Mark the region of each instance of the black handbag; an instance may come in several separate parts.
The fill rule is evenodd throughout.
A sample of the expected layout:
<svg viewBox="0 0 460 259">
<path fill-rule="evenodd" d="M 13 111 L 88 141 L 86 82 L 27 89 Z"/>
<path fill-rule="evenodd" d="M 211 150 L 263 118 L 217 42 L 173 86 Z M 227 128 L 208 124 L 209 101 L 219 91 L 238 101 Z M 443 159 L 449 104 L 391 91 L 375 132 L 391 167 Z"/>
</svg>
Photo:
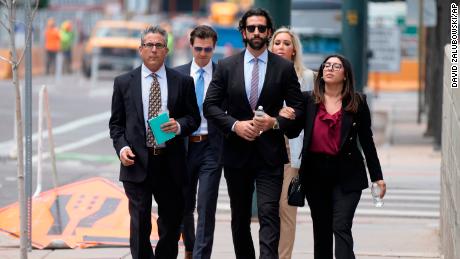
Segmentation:
<svg viewBox="0 0 460 259">
<path fill-rule="evenodd" d="M 289 185 L 288 190 L 288 203 L 290 206 L 303 207 L 305 204 L 305 193 L 304 188 L 301 182 L 300 175 L 300 174 L 294 177 L 293 177 Z"/>
</svg>

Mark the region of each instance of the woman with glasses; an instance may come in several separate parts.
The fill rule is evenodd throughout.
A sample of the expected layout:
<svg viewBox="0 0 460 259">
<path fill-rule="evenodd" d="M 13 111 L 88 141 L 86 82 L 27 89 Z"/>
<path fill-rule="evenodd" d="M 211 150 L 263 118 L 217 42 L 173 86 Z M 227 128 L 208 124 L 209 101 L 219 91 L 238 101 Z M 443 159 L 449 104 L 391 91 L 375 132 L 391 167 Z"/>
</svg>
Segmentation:
<svg viewBox="0 0 460 259">
<path fill-rule="evenodd" d="M 298 174 L 298 170 L 300 166 L 300 161 L 299 157 L 302 146 L 303 138 L 303 130 L 296 139 L 289 139 L 290 165 L 286 166 L 284 170 L 283 184 L 280 202 L 280 226 L 279 259 L 290 259 L 292 255 L 293 247 L 295 236 L 297 207 L 289 206 L 287 202 L 287 193 L 289 184 L 293 178 Z M 313 89 L 315 73 L 311 70 L 303 66 L 302 59 L 302 47 L 298 36 L 291 30 L 285 27 L 281 27 L 275 32 L 269 45 L 269 50 L 275 54 L 293 62 L 299 82 L 301 87 L 301 91 L 309 91 Z"/>
<path fill-rule="evenodd" d="M 333 236 L 335 240 L 335 257 L 342 259 L 356 258 L 353 251 L 352 223 L 355 211 L 361 196 L 362 190 L 368 188 L 368 180 L 363 155 L 364 154 L 371 181 L 377 183 L 381 190 L 380 197 L 384 197 L 386 190 L 386 185 L 383 179 L 381 168 L 374 143 L 371 127 L 371 118 L 365 95 L 355 92 L 351 63 L 341 55 L 329 55 L 320 66 L 313 90 L 306 95 L 306 116 L 303 124 L 304 136 L 301 164 L 299 171 L 311 212 L 313 224 L 314 246 L 314 259 L 326 259 L 333 258 Z M 287 107 L 282 110 L 283 116 L 291 118 L 294 116 L 291 109 Z M 362 152 L 358 147 L 358 137 Z"/>
</svg>

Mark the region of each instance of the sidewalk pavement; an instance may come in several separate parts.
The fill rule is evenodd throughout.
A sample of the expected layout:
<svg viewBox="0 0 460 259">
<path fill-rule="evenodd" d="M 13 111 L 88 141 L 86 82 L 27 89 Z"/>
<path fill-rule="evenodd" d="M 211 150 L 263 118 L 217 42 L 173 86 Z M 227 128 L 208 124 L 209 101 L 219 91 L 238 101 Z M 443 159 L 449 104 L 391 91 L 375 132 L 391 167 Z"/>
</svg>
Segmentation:
<svg viewBox="0 0 460 259">
<path fill-rule="evenodd" d="M 426 127 L 422 122 L 419 126 L 416 122 L 416 103 L 417 97 L 415 92 L 398 92 L 396 93 L 381 93 L 377 99 L 373 98 L 371 103 L 374 116 L 373 121 L 375 128 L 376 142 L 380 142 L 378 150 L 389 192 L 393 189 L 401 188 L 418 189 L 434 189 L 439 190 L 440 158 L 439 151 L 434 151 L 430 140 L 422 137 Z M 355 251 L 357 258 L 370 259 L 385 259 L 402 258 L 406 259 L 421 258 L 440 258 L 439 251 L 439 218 L 371 216 L 356 216 L 354 222 L 353 231 L 355 242 Z M 29 253 L 29 258 L 65 259 L 78 258 L 95 258 L 131 258 L 129 248 L 106 247 L 104 248 L 75 249 L 35 250 Z M 234 258 L 229 213 L 217 214 L 217 220 L 212 258 L 221 259 Z M 313 258 L 312 222 L 309 216 L 299 215 L 293 258 Z M 19 258 L 18 241 L 0 233 L 0 257 L 5 259 Z M 251 226 L 255 245 L 258 252 L 258 222 L 253 222 Z M 183 258 L 183 247 L 179 247 L 179 258 Z M 366 191 L 362 195 L 369 195 Z"/>
</svg>

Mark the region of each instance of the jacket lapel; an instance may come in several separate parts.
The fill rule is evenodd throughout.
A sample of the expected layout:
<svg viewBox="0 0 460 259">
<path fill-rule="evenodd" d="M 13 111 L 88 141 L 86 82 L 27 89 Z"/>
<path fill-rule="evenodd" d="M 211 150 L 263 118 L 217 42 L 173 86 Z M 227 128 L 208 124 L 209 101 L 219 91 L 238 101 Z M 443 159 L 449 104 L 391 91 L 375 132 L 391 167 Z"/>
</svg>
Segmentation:
<svg viewBox="0 0 460 259">
<path fill-rule="evenodd" d="M 131 75 L 132 79 L 129 88 L 131 89 L 132 99 L 136 108 L 136 113 L 137 111 L 138 118 L 142 125 L 144 125 L 144 116 L 142 96 L 142 80 L 141 67 L 139 67 L 133 71 Z"/>
<path fill-rule="evenodd" d="M 339 149 L 340 151 L 344 144 L 348 135 L 352 122 L 353 118 L 353 114 L 349 112 L 345 111 L 345 105 L 342 105 L 343 117 L 342 115 L 341 133 L 341 137 Z"/>
<path fill-rule="evenodd" d="M 191 69 L 192 61 L 188 63 L 187 66 L 187 75 L 191 75 Z"/>
<path fill-rule="evenodd" d="M 168 95 L 167 107 L 170 112 L 170 117 L 173 112 L 172 108 L 176 102 L 179 90 L 179 88 L 177 85 L 177 80 L 175 76 L 171 73 L 169 68 L 166 67 L 166 71 Z"/>
<path fill-rule="evenodd" d="M 237 83 L 237 87 L 240 87 L 239 91 L 243 92 L 244 102 L 250 111 L 252 110 L 250 105 L 249 102 L 249 96 L 247 96 L 245 83 L 244 66 L 244 57 L 245 51 L 240 52 L 240 56 L 236 61 L 234 65 L 234 69 L 235 73 L 232 74 L 235 75 L 235 82 L 239 82 L 241 83 Z M 230 80 L 232 80 L 231 77 Z"/>
<path fill-rule="evenodd" d="M 273 75 L 277 72 L 273 71 L 276 69 L 276 65 L 271 64 L 273 61 L 272 53 L 269 51 L 268 52 L 267 64 L 266 71 L 264 81 L 264 83 L 262 87 L 261 92 L 258 99 L 257 106 L 260 104 L 263 99 L 267 91 L 269 91 L 267 84 L 271 80 L 270 75 Z"/>
<path fill-rule="evenodd" d="M 315 119 L 316 117 L 318 106 L 314 101 L 311 95 L 310 94 L 307 98 L 306 117 L 306 126 L 304 130 L 304 138 L 308 141 L 305 141 L 304 145 L 304 149 L 305 148 L 309 147 L 311 140 L 312 133 Z"/>
</svg>

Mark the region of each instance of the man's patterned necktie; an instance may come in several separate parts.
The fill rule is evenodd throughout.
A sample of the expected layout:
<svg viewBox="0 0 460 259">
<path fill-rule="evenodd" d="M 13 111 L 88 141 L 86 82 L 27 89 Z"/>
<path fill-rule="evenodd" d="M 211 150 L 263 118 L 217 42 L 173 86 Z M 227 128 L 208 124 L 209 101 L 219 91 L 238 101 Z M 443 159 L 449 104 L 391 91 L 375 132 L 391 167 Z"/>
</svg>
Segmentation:
<svg viewBox="0 0 460 259">
<path fill-rule="evenodd" d="M 255 110 L 256 104 L 257 106 L 258 96 L 258 91 L 259 77 L 259 73 L 258 58 L 254 58 L 254 63 L 252 71 L 251 84 L 250 94 L 249 101 L 252 110 Z"/>
<path fill-rule="evenodd" d="M 150 90 L 149 97 L 148 118 L 149 119 L 153 118 L 151 117 L 156 117 L 160 111 L 161 105 L 161 91 L 159 83 L 157 74 L 153 73 L 150 75 L 154 78 L 153 79 Z M 147 133 L 147 146 L 152 147 L 156 146 L 155 140 L 152 131 L 149 125 L 149 129 Z"/>
</svg>

